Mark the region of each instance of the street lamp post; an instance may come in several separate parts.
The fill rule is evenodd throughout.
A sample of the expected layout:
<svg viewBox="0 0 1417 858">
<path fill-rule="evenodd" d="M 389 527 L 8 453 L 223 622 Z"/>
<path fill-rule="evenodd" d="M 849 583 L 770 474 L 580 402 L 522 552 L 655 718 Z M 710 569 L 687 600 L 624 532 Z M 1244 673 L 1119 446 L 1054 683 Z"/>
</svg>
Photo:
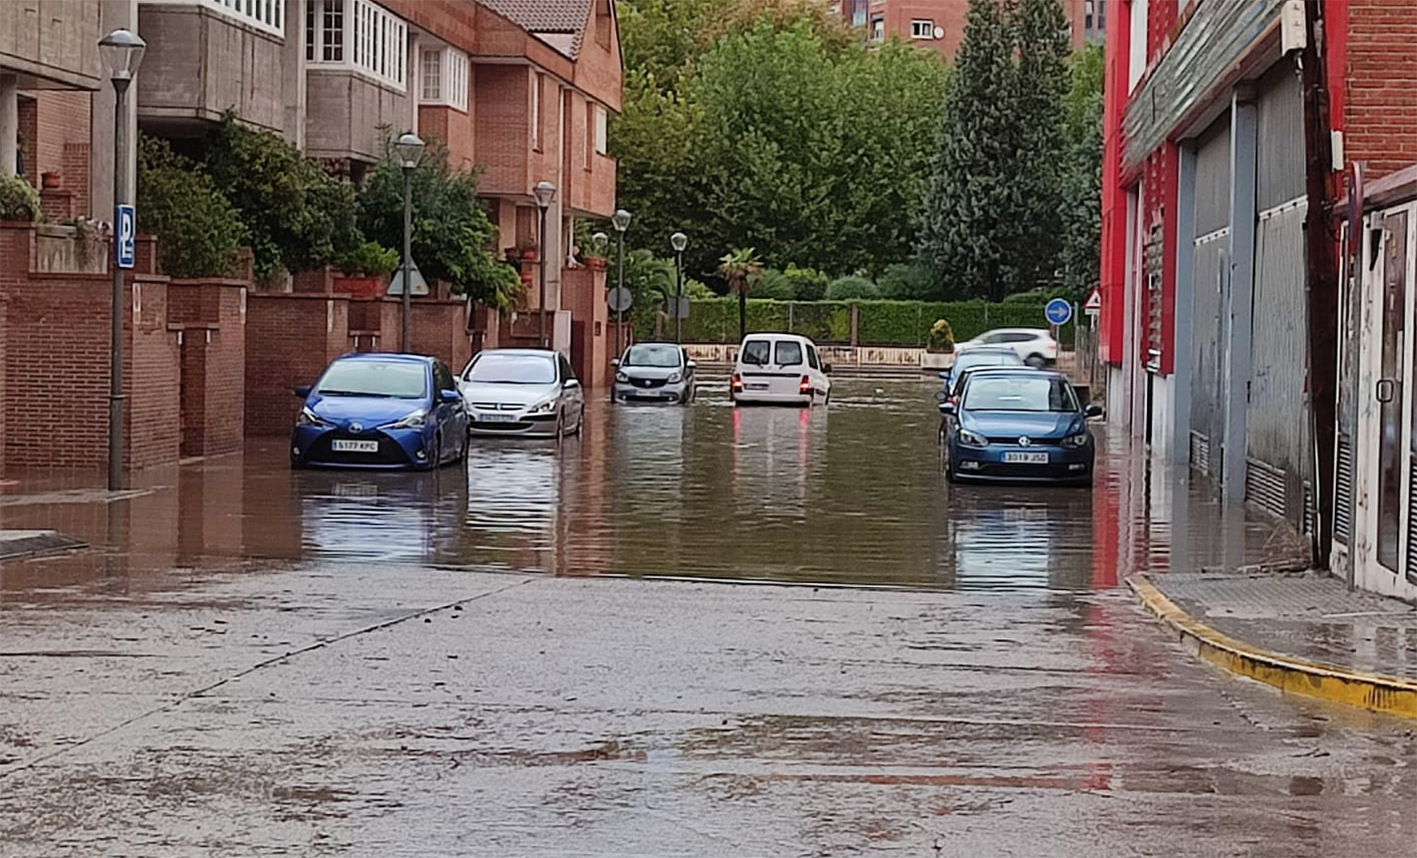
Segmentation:
<svg viewBox="0 0 1417 858">
<path fill-rule="evenodd" d="M 547 212 L 556 194 L 556 186 L 548 181 L 541 181 L 534 187 L 533 192 L 540 212 L 538 245 L 539 269 L 539 346 L 544 349 L 549 348 L 546 330 L 546 249 Z"/>
<path fill-rule="evenodd" d="M 146 45 L 140 37 L 125 29 L 117 29 L 99 41 L 99 52 L 107 69 L 115 93 L 113 183 L 113 255 L 109 262 L 112 269 L 109 420 L 108 489 L 114 492 L 122 487 L 124 442 L 122 425 L 124 408 L 123 336 L 124 332 L 124 270 L 119 264 L 119 207 L 128 203 L 127 177 L 130 157 L 128 151 L 126 135 L 125 96 L 142 60 Z"/>
<path fill-rule="evenodd" d="M 682 344 L 682 309 L 684 282 L 683 273 L 683 254 L 688 242 L 688 237 L 682 232 L 675 232 L 671 237 L 671 244 L 676 254 L 676 298 L 674 310 L 676 343 Z"/>
<path fill-rule="evenodd" d="M 394 145 L 402 164 L 404 198 L 403 221 L 403 250 L 401 299 L 402 313 L 401 350 L 405 353 L 411 352 L 411 321 L 412 266 L 411 247 L 412 223 L 412 175 L 425 146 L 425 142 L 412 132 L 401 135 Z"/>
<path fill-rule="evenodd" d="M 618 239 L 617 266 L 617 286 L 620 300 L 617 304 L 617 318 L 616 357 L 622 355 L 626 347 L 623 334 L 624 315 L 623 292 L 625 283 L 624 260 L 624 246 L 625 234 L 630 224 L 632 217 L 631 213 L 623 209 L 618 209 L 612 217 L 612 224 L 617 233 Z"/>
</svg>

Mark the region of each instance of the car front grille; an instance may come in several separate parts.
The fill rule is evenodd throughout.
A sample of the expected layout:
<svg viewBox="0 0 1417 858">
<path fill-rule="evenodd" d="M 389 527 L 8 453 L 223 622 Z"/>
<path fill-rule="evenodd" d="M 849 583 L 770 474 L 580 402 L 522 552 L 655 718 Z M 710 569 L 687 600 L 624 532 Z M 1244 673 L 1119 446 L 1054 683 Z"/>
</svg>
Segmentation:
<svg viewBox="0 0 1417 858">
<path fill-rule="evenodd" d="M 631 377 L 630 383 L 635 387 L 644 389 L 659 388 L 665 386 L 667 382 L 667 379 L 644 378 L 635 378 Z"/>
</svg>

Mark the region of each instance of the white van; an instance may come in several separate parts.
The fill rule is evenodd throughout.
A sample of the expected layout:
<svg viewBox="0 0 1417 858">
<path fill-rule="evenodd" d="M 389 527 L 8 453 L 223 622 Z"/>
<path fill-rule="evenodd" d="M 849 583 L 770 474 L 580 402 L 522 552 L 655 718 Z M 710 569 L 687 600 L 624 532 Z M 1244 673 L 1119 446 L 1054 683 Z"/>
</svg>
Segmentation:
<svg viewBox="0 0 1417 858">
<path fill-rule="evenodd" d="M 735 404 L 791 404 L 809 406 L 830 401 L 830 366 L 822 361 L 814 343 L 804 337 L 790 334 L 749 334 L 740 345 L 731 384 L 731 395 Z"/>
</svg>

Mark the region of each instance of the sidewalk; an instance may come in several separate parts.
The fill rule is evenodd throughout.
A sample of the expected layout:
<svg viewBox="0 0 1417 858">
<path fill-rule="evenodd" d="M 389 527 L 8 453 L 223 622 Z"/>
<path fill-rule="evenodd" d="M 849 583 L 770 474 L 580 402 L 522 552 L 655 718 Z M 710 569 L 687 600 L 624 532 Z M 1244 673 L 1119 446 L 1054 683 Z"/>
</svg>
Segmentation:
<svg viewBox="0 0 1417 858">
<path fill-rule="evenodd" d="M 1282 691 L 1417 719 L 1417 607 L 1363 591 L 1349 591 L 1342 581 L 1315 573 L 1275 574 L 1170 573 L 1137 575 L 1127 580 L 1146 607 L 1177 634 L 1181 644 L 1203 659 L 1233 673 L 1272 685 Z"/>
</svg>

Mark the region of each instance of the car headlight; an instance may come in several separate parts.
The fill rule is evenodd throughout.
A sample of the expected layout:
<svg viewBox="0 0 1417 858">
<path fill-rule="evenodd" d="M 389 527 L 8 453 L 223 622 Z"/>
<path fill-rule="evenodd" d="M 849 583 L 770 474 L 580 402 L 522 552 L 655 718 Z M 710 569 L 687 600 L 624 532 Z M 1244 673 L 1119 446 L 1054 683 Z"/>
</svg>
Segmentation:
<svg viewBox="0 0 1417 858">
<path fill-rule="evenodd" d="M 967 430 L 960 430 L 958 434 L 959 443 L 965 446 L 979 448 L 985 448 L 988 444 L 988 440 L 977 434 Z"/>
<path fill-rule="evenodd" d="M 554 412 L 559 402 L 558 397 L 552 397 L 533 406 L 528 411 L 529 414 L 542 414 Z"/>
<path fill-rule="evenodd" d="M 629 375 L 622 371 L 617 373 L 615 378 L 617 382 L 626 383 L 630 381 Z"/>
<path fill-rule="evenodd" d="M 330 425 L 321 418 L 311 409 L 307 405 L 301 409 L 296 419 L 296 426 L 321 427 Z"/>
<path fill-rule="evenodd" d="M 682 376 L 679 372 L 675 372 L 670 375 L 667 380 L 667 384 L 674 384 L 678 383 L 682 380 Z"/>
<path fill-rule="evenodd" d="M 1062 442 L 1061 446 L 1065 448 L 1075 449 L 1083 447 L 1086 445 L 1089 439 L 1089 435 L 1085 433 L 1081 433 L 1064 438 Z"/>
<path fill-rule="evenodd" d="M 425 410 L 418 410 L 397 421 L 378 427 L 381 429 L 412 429 L 425 427 L 427 423 L 428 412 Z"/>
</svg>

